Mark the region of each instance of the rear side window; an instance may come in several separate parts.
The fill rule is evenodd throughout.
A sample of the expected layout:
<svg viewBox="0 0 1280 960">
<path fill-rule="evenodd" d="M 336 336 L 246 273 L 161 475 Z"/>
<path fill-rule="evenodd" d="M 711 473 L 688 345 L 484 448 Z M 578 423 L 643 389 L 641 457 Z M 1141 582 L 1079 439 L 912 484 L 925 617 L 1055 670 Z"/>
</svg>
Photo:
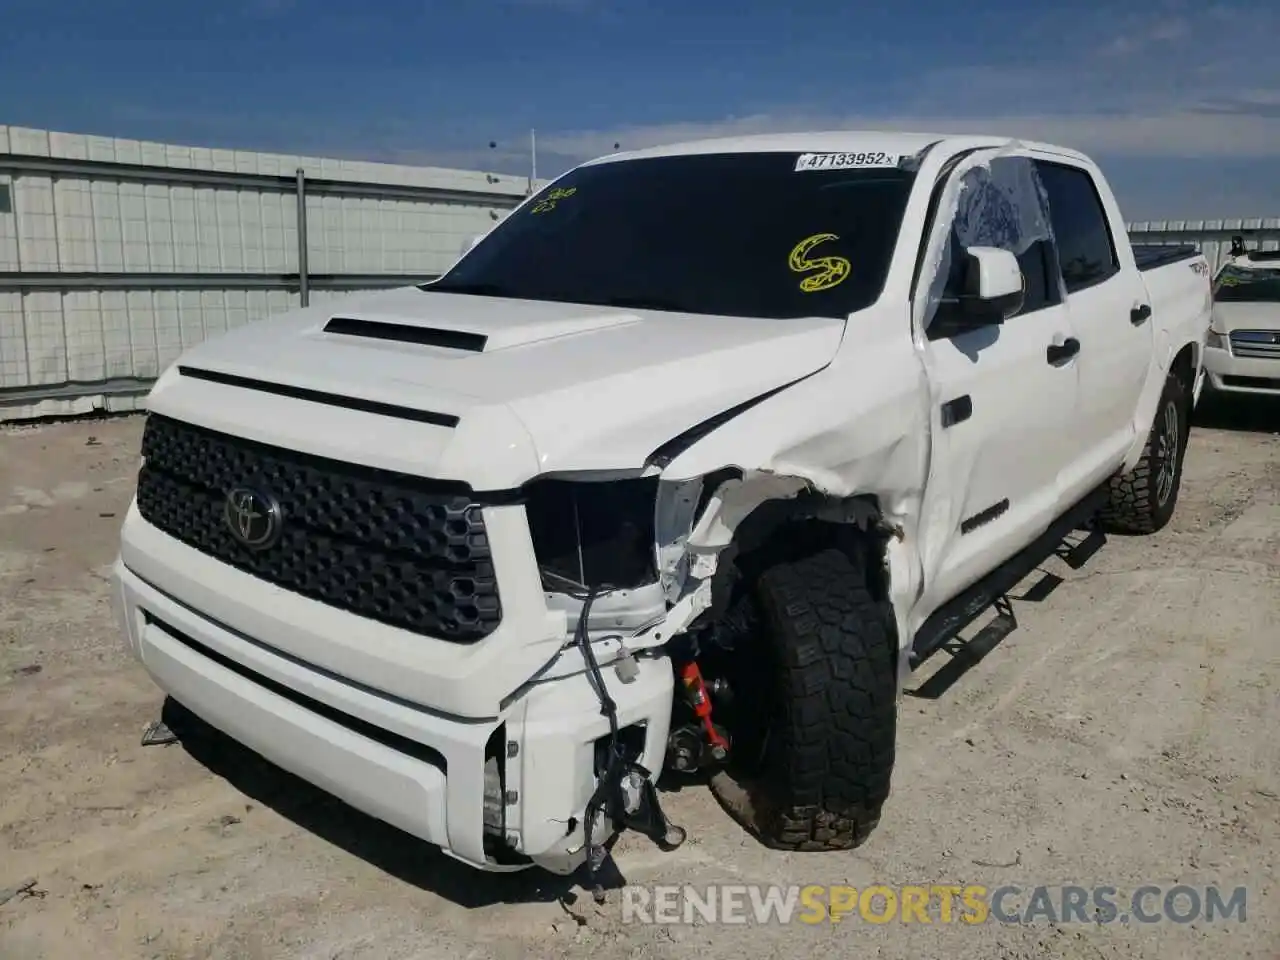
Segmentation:
<svg viewBox="0 0 1280 960">
<path fill-rule="evenodd" d="M 1118 273 L 1119 265 L 1104 209 L 1090 174 L 1082 169 L 1039 161 L 1037 165 L 1040 178 L 1047 194 L 1051 221 L 1057 246 L 1060 268 L 1066 289 L 1070 293 L 1101 283 Z"/>
</svg>

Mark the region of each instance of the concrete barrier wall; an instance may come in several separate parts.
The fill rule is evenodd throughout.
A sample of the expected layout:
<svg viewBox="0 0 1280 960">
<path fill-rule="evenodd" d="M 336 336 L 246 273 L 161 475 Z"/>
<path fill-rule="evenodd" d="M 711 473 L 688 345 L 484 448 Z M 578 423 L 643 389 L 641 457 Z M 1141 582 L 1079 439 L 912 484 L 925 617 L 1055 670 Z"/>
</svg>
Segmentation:
<svg viewBox="0 0 1280 960">
<path fill-rule="evenodd" d="M 136 407 L 153 379 L 185 348 L 215 333 L 311 302 L 430 279 L 448 268 L 468 237 L 485 232 L 528 193 L 528 178 L 488 173 L 188 147 L 0 126 L 0 420 Z"/>
</svg>

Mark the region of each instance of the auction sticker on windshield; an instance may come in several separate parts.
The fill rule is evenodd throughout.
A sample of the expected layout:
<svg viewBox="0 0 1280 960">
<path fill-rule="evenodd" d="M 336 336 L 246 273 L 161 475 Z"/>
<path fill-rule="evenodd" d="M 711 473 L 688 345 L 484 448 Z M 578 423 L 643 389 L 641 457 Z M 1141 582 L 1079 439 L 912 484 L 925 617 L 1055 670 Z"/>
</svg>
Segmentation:
<svg viewBox="0 0 1280 960">
<path fill-rule="evenodd" d="M 896 168 L 901 158 L 898 154 L 887 153 L 882 151 L 868 151 L 866 152 L 832 153 L 815 154 L 811 153 L 801 154 L 796 161 L 795 171 L 830 170 L 865 168 Z"/>
</svg>

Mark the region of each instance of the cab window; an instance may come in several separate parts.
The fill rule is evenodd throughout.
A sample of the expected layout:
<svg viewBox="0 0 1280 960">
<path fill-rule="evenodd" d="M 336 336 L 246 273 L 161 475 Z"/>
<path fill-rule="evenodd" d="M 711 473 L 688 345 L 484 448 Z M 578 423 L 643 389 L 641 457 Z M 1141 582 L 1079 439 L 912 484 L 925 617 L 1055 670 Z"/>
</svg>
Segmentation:
<svg viewBox="0 0 1280 960">
<path fill-rule="evenodd" d="M 1058 262 L 1067 292 L 1073 293 L 1104 282 L 1119 273 L 1119 264 L 1105 212 L 1091 175 L 1085 169 L 1037 160 L 1037 171 L 1047 195 L 1051 221 L 1056 242 Z"/>
</svg>

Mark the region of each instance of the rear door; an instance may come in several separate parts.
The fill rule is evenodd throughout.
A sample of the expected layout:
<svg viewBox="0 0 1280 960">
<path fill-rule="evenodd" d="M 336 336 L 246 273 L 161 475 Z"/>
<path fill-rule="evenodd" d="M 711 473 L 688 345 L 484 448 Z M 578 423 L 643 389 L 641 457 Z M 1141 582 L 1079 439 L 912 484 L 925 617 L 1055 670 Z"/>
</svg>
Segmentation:
<svg viewBox="0 0 1280 960">
<path fill-rule="evenodd" d="M 1078 413 L 1062 440 L 1073 450 L 1068 471 L 1063 477 L 1064 497 L 1074 501 L 1104 480 L 1125 457 L 1139 431 L 1145 432 L 1149 425 L 1135 423 L 1141 393 L 1148 377 L 1154 346 L 1153 307 L 1125 236 L 1114 236 L 1110 225 L 1122 223 L 1109 193 L 1101 191 L 1090 168 L 1056 156 L 1053 160 L 1036 159 L 1037 172 L 1047 195 L 1058 264 L 1063 279 L 1071 325 L 1081 345 L 1077 363 L 1080 389 Z"/>
<path fill-rule="evenodd" d="M 1045 530 L 1061 510 L 1060 478 L 1072 455 L 1065 441 L 1077 413 L 1078 389 L 1073 344 L 1076 338 L 1062 295 L 1043 202 L 1029 158 L 984 151 L 968 159 L 951 175 L 964 185 L 958 202 L 943 191 L 937 209 L 957 208 L 954 217 L 937 213 L 924 263 L 947 248 L 939 278 L 930 291 L 926 268 L 916 294 L 932 302 L 923 320 L 923 348 L 933 396 L 932 454 L 921 533 L 926 590 L 912 619 L 922 618 L 1017 552 Z M 1000 325 L 948 335 L 943 320 L 963 281 L 963 249 L 975 245 L 996 246 L 1016 253 L 1027 285 L 1022 310 Z"/>
</svg>

